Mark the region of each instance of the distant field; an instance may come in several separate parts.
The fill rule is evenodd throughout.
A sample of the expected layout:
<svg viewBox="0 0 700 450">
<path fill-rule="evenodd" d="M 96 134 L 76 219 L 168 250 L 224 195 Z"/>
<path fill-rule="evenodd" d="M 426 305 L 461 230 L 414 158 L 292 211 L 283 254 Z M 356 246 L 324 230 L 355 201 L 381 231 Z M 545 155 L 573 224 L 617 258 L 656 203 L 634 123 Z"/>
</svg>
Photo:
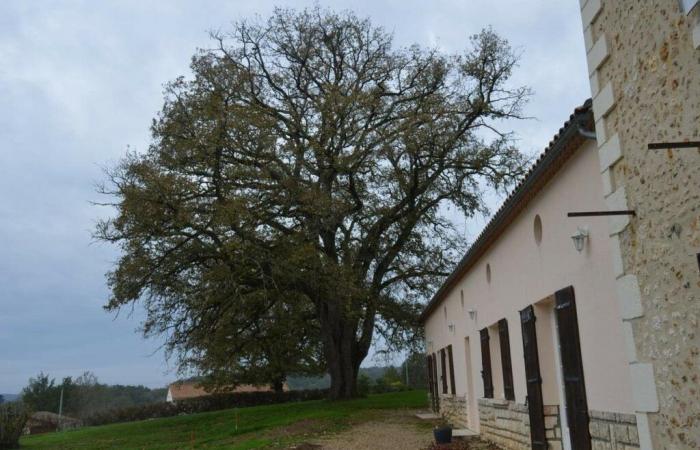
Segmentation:
<svg viewBox="0 0 700 450">
<path fill-rule="evenodd" d="M 84 428 L 80 430 L 25 437 L 21 439 L 21 448 L 34 449 L 186 449 L 196 448 L 219 449 L 245 449 L 281 447 L 315 436 L 338 431 L 352 423 L 369 419 L 373 410 L 426 408 L 427 404 L 426 391 L 419 390 L 395 393 L 372 395 L 367 398 L 339 402 L 317 401 L 290 403 L 228 410 L 136 422 Z"/>
</svg>

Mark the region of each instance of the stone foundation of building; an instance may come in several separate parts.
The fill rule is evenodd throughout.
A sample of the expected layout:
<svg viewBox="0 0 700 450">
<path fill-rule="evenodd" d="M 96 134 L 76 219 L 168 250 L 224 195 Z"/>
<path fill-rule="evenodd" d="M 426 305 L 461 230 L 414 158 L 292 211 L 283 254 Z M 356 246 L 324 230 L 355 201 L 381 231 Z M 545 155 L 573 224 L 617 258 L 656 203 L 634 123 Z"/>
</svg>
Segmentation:
<svg viewBox="0 0 700 450">
<path fill-rule="evenodd" d="M 467 408 L 466 397 L 453 395 L 454 396 L 440 396 L 440 415 L 455 428 L 467 428 Z"/>
<path fill-rule="evenodd" d="M 527 450 L 531 449 L 528 406 L 510 401 L 495 399 L 479 399 L 479 411 L 481 431 L 481 437 L 507 450 Z M 544 406 L 546 434 L 550 450 L 558 450 L 562 449 L 561 438 L 561 429 L 559 419 L 559 406 Z"/>
<path fill-rule="evenodd" d="M 501 399 L 482 399 L 478 399 L 478 407 L 482 438 L 491 442 L 506 450 L 527 450 L 531 449 L 528 407 L 525 405 Z M 636 417 L 634 414 L 595 411 L 591 410 L 589 414 L 589 427 L 592 443 L 592 450 L 635 450 L 640 448 Z M 440 395 L 440 415 L 455 428 L 468 428 L 467 396 Z M 546 436 L 549 450 L 563 450 L 560 418 L 560 410 L 558 405 L 544 405 Z"/>
<path fill-rule="evenodd" d="M 607 412 L 589 411 L 589 427 L 592 440 L 592 450 L 609 450 L 620 449 L 631 450 L 640 448 L 638 432 L 635 415 L 619 413 Z"/>
</svg>

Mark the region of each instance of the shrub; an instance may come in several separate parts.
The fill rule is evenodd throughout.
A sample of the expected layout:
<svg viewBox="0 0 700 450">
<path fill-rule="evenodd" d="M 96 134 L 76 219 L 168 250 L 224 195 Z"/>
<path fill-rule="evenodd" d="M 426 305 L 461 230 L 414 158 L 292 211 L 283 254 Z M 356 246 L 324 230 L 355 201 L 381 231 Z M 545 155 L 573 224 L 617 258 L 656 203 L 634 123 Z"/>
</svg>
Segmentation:
<svg viewBox="0 0 700 450">
<path fill-rule="evenodd" d="M 358 375 L 357 384 L 357 391 L 359 396 L 365 397 L 369 394 L 370 390 L 371 380 L 366 374 L 362 373 Z"/>
<path fill-rule="evenodd" d="M 225 393 L 178 401 L 174 403 L 163 402 L 124 408 L 114 409 L 96 413 L 88 417 L 85 421 L 86 425 L 100 425 L 121 422 L 127 422 L 179 415 L 221 410 L 237 407 L 244 407 L 291 402 L 324 399 L 328 394 L 328 390 L 301 390 L 297 391 L 277 392 L 255 392 Z"/>
<path fill-rule="evenodd" d="M 0 405 L 0 449 L 10 449 L 19 448 L 19 439 L 23 432 L 26 423 L 29 417 L 29 413 L 25 405 L 19 402 L 13 402 Z"/>
</svg>

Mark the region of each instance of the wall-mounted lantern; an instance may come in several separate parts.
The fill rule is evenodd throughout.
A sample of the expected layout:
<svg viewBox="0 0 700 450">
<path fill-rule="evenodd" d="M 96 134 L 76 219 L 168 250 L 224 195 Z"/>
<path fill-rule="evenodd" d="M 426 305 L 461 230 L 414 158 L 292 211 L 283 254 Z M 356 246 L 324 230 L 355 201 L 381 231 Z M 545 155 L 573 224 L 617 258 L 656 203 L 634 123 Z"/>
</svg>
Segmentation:
<svg viewBox="0 0 700 450">
<path fill-rule="evenodd" d="M 588 230 L 584 228 L 579 227 L 574 235 L 571 236 L 576 250 L 581 253 L 586 244 L 586 242 L 589 236 Z"/>
<path fill-rule="evenodd" d="M 474 309 L 469 309 L 468 311 L 469 317 L 471 320 L 475 320 L 476 319 L 477 311 Z"/>
<path fill-rule="evenodd" d="M 454 323 L 450 323 L 448 326 L 448 330 L 452 333 L 454 334 L 455 332 L 455 327 Z"/>
</svg>

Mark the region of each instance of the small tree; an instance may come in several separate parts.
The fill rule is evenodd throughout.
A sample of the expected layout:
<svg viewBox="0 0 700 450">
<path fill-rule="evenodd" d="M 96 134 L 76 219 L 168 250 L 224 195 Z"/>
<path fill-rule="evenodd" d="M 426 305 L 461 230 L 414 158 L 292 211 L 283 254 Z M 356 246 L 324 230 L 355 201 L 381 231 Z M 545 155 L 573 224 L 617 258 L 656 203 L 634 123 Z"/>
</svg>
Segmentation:
<svg viewBox="0 0 700 450">
<path fill-rule="evenodd" d="M 29 412 L 25 405 L 20 402 L 10 402 L 0 406 L 0 450 L 5 449 L 12 449 L 19 448 L 19 440 L 24 430 L 24 428 L 29 417 Z"/>
<path fill-rule="evenodd" d="M 427 385 L 427 366 L 424 353 L 411 352 L 401 366 L 402 379 L 405 383 L 405 374 L 408 373 L 408 386 L 413 389 L 425 389 Z"/>
<path fill-rule="evenodd" d="M 22 391 L 21 395 L 22 401 L 27 407 L 33 411 L 45 411 L 58 412 L 60 392 L 60 388 L 55 385 L 55 380 L 48 377 L 50 376 L 42 372 L 34 378 L 30 378 L 27 386 Z"/>
<path fill-rule="evenodd" d="M 358 395 L 364 397 L 368 395 L 370 391 L 372 382 L 368 375 L 361 372 L 358 376 L 357 387 Z"/>
<path fill-rule="evenodd" d="M 382 378 L 384 378 L 387 384 L 393 384 L 391 383 L 401 382 L 401 377 L 396 367 L 392 366 L 388 366 L 385 371 Z"/>
</svg>

